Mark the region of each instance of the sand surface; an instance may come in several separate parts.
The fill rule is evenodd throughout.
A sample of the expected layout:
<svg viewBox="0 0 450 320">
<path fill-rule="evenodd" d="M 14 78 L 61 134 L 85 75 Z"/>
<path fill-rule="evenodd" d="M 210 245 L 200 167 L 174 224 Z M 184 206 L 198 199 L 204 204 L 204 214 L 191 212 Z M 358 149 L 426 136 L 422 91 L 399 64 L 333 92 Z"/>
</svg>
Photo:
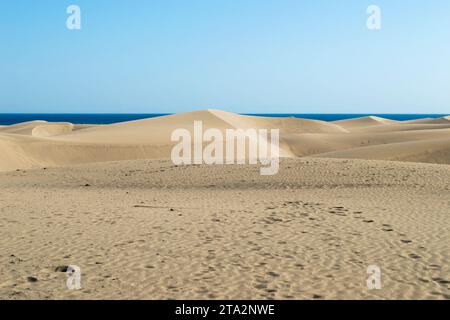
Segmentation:
<svg viewBox="0 0 450 320">
<path fill-rule="evenodd" d="M 407 122 L 398 122 L 372 117 L 330 123 L 319 121 L 289 118 L 277 119 L 241 116 L 216 110 L 205 110 L 190 113 L 102 126 L 86 126 L 38 121 L 0 128 L 0 244 L 0 299 L 7 299 L 314 299 L 450 299 L 450 121 L 446 118 Z M 175 166 L 168 158 L 171 149 L 170 132 L 179 126 L 191 129 L 193 120 L 203 120 L 205 127 L 226 128 L 279 128 L 284 155 L 278 175 L 261 177 L 258 165 Z M 81 268 L 81 290 L 67 290 L 64 266 L 76 265 Z M 382 289 L 370 291 L 366 285 L 368 265 L 378 265 L 382 272 Z"/>
<path fill-rule="evenodd" d="M 227 299 L 398 298 L 450 299 L 450 223 L 450 167 L 440 165 L 357 160 L 323 159 L 284 159 L 278 175 L 268 177 L 260 176 L 258 166 L 174 166 L 170 161 L 158 160 L 125 161 L 40 170 L 0 173 L 1 193 L 0 297 L 8 299 L 49 298 L 94 298 L 183 299 L 220 298 Z M 66 274 L 55 271 L 57 266 L 78 265 L 82 271 L 82 290 L 69 291 L 65 285 Z M 366 286 L 367 266 L 377 264 L 382 270 L 382 290 L 368 290 Z M 29 282 L 28 277 L 36 277 L 38 282 Z"/>
</svg>

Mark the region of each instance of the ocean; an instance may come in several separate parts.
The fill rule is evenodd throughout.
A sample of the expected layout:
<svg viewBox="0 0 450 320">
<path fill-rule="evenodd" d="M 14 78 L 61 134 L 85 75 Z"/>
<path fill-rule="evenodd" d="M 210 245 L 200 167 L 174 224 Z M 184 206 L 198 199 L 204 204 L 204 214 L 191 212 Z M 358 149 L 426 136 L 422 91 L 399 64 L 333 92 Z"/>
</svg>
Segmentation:
<svg viewBox="0 0 450 320">
<path fill-rule="evenodd" d="M 167 114 L 33 114 L 0 114 L 0 125 L 8 125 L 35 120 L 43 120 L 51 122 L 69 122 L 79 124 L 108 124 L 162 116 Z M 327 121 L 333 121 L 361 117 L 372 115 L 399 121 L 423 118 L 438 118 L 447 115 L 441 114 L 245 114 L 250 115 L 276 117 L 294 117 Z"/>
</svg>

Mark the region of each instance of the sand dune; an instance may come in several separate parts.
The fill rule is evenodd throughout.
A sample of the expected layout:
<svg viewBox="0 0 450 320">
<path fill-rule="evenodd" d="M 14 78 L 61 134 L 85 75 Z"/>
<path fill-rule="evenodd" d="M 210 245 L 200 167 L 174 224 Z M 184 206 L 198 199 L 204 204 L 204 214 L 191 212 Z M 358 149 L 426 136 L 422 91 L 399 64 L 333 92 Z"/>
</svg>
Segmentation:
<svg viewBox="0 0 450 320">
<path fill-rule="evenodd" d="M 64 122 L 54 123 L 43 121 L 35 121 L 0 127 L 0 144 L 3 151 L 0 155 L 0 170 L 5 171 L 19 169 L 73 165 L 83 163 L 143 159 L 168 159 L 174 143 L 170 140 L 172 131 L 179 128 L 185 128 L 193 134 L 193 121 L 202 121 L 204 129 L 216 128 L 224 133 L 226 129 L 279 129 L 281 154 L 284 157 L 320 156 L 327 157 L 340 157 L 438 163 L 450 164 L 448 153 L 450 132 L 450 117 L 400 122 L 372 116 L 332 122 L 293 118 L 282 118 L 247 116 L 235 114 L 219 110 L 209 109 L 154 118 L 104 125 L 83 125 Z"/>
<path fill-rule="evenodd" d="M 344 158 L 352 159 L 383 160 L 397 161 L 418 162 L 444 164 L 450 164 L 450 138 L 441 139 L 414 141 L 403 142 L 380 145 L 362 147 L 336 151 L 332 152 L 316 154 L 315 157 Z"/>
<path fill-rule="evenodd" d="M 7 126 L 0 127 L 0 133 L 7 133 L 16 134 L 27 135 L 31 135 L 34 128 L 38 126 L 47 124 L 47 122 L 38 120 L 36 121 L 25 122 L 21 123 Z"/>
<path fill-rule="evenodd" d="M 170 138 L 172 131 L 178 128 L 185 128 L 192 132 L 194 121 L 202 121 L 205 129 L 212 128 L 216 128 L 220 130 L 240 128 L 270 129 L 271 128 L 278 129 L 282 132 L 314 132 L 343 133 L 348 131 L 334 124 L 322 121 L 291 118 L 272 118 L 266 117 L 244 116 L 217 110 L 202 110 L 192 112 L 126 122 L 91 128 L 78 131 L 58 137 L 59 140 L 83 142 L 119 143 L 137 143 L 172 144 Z"/>
<path fill-rule="evenodd" d="M 342 120 L 332 122 L 340 126 L 348 129 L 352 129 L 362 127 L 376 126 L 383 125 L 388 125 L 398 123 L 397 121 L 392 120 L 379 117 L 375 116 L 366 116 L 368 117 L 364 117 Z"/>
<path fill-rule="evenodd" d="M 388 132 L 409 131 L 428 130 L 445 129 L 450 128 L 450 123 L 424 124 L 412 124 L 408 122 L 402 122 L 395 124 L 372 126 L 355 128 L 351 131 L 354 133 L 371 133 Z"/>
<path fill-rule="evenodd" d="M 37 126 L 32 130 L 31 135 L 37 137 L 47 137 L 60 135 L 72 132 L 74 125 L 70 123 L 53 123 L 49 124 L 41 125 Z"/>
<path fill-rule="evenodd" d="M 314 134 L 286 135 L 285 140 L 290 147 L 293 153 L 298 157 L 324 153 L 333 151 L 356 150 L 370 146 L 397 144 L 403 142 L 413 142 L 427 140 L 441 140 L 442 138 L 450 135 L 450 129 L 445 128 L 440 130 L 440 127 L 435 130 L 422 130 L 412 131 L 414 130 L 383 131 L 375 133 L 371 130 L 349 134 L 340 135 L 332 134 Z"/>
<path fill-rule="evenodd" d="M 450 124 L 450 116 L 444 116 L 446 117 L 436 118 L 428 118 L 418 119 L 414 120 L 406 121 L 403 123 L 418 124 Z"/>
</svg>

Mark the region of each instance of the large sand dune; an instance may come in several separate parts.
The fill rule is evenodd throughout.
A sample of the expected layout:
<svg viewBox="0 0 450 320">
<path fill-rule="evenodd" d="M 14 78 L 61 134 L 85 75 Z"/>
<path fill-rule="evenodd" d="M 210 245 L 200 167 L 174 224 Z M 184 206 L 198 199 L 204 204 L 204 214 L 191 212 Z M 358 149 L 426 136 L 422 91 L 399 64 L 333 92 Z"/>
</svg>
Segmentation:
<svg viewBox="0 0 450 320">
<path fill-rule="evenodd" d="M 448 117 L 401 122 L 375 117 L 368 117 L 330 122 L 293 118 L 281 118 L 245 116 L 217 110 L 202 110 L 192 112 L 106 125 L 83 125 L 67 123 L 51 123 L 43 121 L 35 121 L 0 127 L 0 144 L 2 151 L 0 155 L 0 171 L 56 166 L 63 166 L 84 163 L 124 160 L 149 159 L 168 159 L 174 143 L 170 139 L 172 131 L 178 128 L 187 128 L 192 134 L 194 121 L 202 121 L 204 129 L 217 128 L 223 132 L 227 129 L 247 128 L 262 129 L 279 129 L 281 153 L 282 157 L 316 156 L 411 161 L 449 164 L 450 132 L 450 121 Z"/>
</svg>

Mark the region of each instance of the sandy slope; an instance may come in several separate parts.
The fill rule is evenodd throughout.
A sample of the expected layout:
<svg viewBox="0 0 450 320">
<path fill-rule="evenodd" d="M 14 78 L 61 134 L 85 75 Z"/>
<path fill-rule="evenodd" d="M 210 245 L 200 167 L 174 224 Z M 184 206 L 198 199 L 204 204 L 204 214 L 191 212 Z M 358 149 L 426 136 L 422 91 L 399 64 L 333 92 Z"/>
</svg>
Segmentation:
<svg viewBox="0 0 450 320">
<path fill-rule="evenodd" d="M 278 175 L 261 177 L 258 166 L 174 166 L 170 161 L 162 160 L 121 161 L 68 167 L 0 173 L 0 298 L 7 299 L 51 298 L 84 299 L 88 298 L 189 299 L 260 299 L 401 298 L 450 299 L 450 227 L 449 220 L 450 166 L 443 165 L 357 160 L 325 159 L 284 159 Z M 66 275 L 58 270 L 70 264 L 78 265 L 82 270 L 81 291 L 71 291 L 65 287 Z M 382 269 L 382 290 L 367 290 L 367 267 L 374 264 Z"/>
<path fill-rule="evenodd" d="M 192 134 L 194 121 L 202 121 L 204 129 L 216 128 L 224 133 L 226 129 L 247 128 L 262 129 L 279 129 L 281 153 L 282 157 L 320 156 L 425 162 L 450 164 L 449 154 L 450 121 L 448 117 L 401 122 L 375 117 L 368 117 L 331 122 L 292 118 L 277 118 L 244 116 L 218 110 L 201 110 L 155 118 L 99 126 L 75 125 L 68 123 L 50 123 L 43 121 L 35 121 L 9 126 L 0 127 L 0 145 L 3 151 L 0 155 L 0 171 L 70 165 L 95 162 L 142 159 L 168 159 L 174 143 L 170 140 L 171 134 L 177 128 L 187 128 Z"/>
<path fill-rule="evenodd" d="M 343 158 L 364 159 L 373 159 L 398 161 L 422 162 L 448 164 L 450 157 L 450 138 L 447 138 L 427 140 L 402 142 L 379 145 L 375 145 L 323 153 L 316 154 L 315 157 Z"/>
</svg>

